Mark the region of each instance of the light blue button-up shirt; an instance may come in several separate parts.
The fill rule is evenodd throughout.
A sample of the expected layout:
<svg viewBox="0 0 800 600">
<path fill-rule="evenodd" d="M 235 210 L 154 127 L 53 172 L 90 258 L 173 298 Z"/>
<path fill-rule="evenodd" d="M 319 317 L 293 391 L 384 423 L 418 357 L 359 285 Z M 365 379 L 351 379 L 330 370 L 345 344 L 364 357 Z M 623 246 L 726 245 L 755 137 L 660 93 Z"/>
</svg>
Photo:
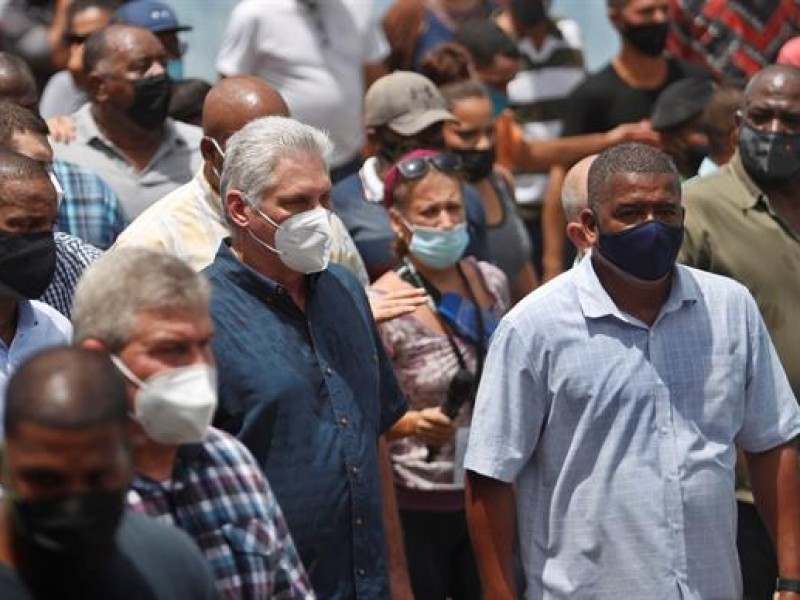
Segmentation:
<svg viewBox="0 0 800 600">
<path fill-rule="evenodd" d="M 629 594 L 650 599 L 732 600 L 743 596 L 735 542 L 736 514 L 734 491 L 735 445 L 749 452 L 763 452 L 800 435 L 800 412 L 752 297 L 740 284 L 728 279 L 678 265 L 669 297 L 651 328 L 617 308 L 599 281 L 589 260 L 532 293 L 508 314 L 494 335 L 477 399 L 465 467 L 492 478 L 517 483 L 518 521 L 530 598 L 623 598 Z"/>
</svg>

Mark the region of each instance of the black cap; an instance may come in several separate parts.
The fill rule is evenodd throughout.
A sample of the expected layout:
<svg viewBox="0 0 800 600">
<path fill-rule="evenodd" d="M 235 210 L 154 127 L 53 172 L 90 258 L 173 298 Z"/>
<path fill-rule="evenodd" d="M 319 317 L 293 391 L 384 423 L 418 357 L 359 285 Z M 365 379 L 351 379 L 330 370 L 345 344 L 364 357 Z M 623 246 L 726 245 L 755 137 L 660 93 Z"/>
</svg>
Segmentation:
<svg viewBox="0 0 800 600">
<path fill-rule="evenodd" d="M 661 92 L 654 106 L 652 114 L 652 126 L 654 130 L 661 131 L 679 126 L 702 113 L 714 93 L 714 83 L 709 79 L 698 77 L 692 77 L 679 80 L 671 84 Z"/>
</svg>

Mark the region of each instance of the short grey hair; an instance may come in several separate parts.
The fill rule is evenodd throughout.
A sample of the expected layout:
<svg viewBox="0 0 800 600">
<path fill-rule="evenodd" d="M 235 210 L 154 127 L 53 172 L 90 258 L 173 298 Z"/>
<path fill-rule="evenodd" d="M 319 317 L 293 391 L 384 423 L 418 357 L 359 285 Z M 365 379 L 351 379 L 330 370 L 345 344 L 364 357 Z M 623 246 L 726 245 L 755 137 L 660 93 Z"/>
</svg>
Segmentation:
<svg viewBox="0 0 800 600">
<path fill-rule="evenodd" d="M 326 133 L 291 118 L 278 116 L 268 116 L 252 121 L 228 139 L 221 179 L 221 194 L 224 199 L 230 190 L 238 190 L 251 202 L 255 202 L 263 193 L 276 185 L 275 168 L 281 157 L 312 154 L 319 157 L 328 168 L 333 145 Z"/>
<path fill-rule="evenodd" d="M 80 279 L 74 293 L 72 316 L 75 342 L 79 344 L 88 339 L 96 339 L 104 343 L 110 352 L 118 352 L 129 342 L 135 331 L 137 318 L 143 312 L 161 312 L 207 310 L 210 296 L 210 286 L 205 278 L 176 256 L 143 248 L 130 247 L 109 251 L 89 266 Z"/>
</svg>

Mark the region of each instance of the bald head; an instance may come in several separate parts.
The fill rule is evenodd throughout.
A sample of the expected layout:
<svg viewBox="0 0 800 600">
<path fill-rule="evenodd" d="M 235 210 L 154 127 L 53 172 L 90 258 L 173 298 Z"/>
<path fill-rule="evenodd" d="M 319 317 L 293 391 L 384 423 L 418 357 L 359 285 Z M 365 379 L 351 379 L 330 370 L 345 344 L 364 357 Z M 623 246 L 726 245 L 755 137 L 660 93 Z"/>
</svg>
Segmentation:
<svg viewBox="0 0 800 600">
<path fill-rule="evenodd" d="M 222 147 L 229 137 L 241 129 L 248 123 L 259 118 L 269 116 L 289 116 L 288 106 L 279 93 L 264 80 L 257 77 L 243 75 L 224 78 L 215 85 L 206 97 L 203 107 L 202 124 L 205 135 L 214 138 Z"/>
<path fill-rule="evenodd" d="M 584 158 L 574 165 L 567 173 L 563 183 L 561 195 L 562 204 L 567 222 L 575 222 L 579 221 L 579 216 L 582 210 L 588 206 L 588 172 L 597 155 L 595 154 Z"/>
<path fill-rule="evenodd" d="M 163 53 L 163 46 L 154 33 L 144 28 L 132 25 L 122 24 L 111 24 L 89 35 L 84 46 L 83 62 L 84 72 L 88 74 L 92 73 L 105 61 L 118 60 L 120 56 L 132 55 L 144 49 L 149 49 L 154 43 Z"/>
<path fill-rule="evenodd" d="M 14 373 L 8 384 L 4 419 L 5 433 L 8 438 L 14 437 L 21 422 L 27 422 L 60 429 L 80 429 L 102 424 L 126 424 L 127 414 L 125 383 L 106 355 L 73 347 L 64 347 L 46 350 L 29 359 Z"/>
<path fill-rule="evenodd" d="M 787 94 L 795 95 L 800 94 L 800 69 L 791 65 L 769 65 L 754 75 L 750 80 L 744 92 L 746 102 L 754 96 L 764 94 Z"/>
<path fill-rule="evenodd" d="M 0 98 L 6 99 L 20 106 L 31 109 L 36 107 L 38 97 L 36 83 L 30 68 L 24 60 L 12 54 L 5 52 L 0 52 Z"/>
</svg>

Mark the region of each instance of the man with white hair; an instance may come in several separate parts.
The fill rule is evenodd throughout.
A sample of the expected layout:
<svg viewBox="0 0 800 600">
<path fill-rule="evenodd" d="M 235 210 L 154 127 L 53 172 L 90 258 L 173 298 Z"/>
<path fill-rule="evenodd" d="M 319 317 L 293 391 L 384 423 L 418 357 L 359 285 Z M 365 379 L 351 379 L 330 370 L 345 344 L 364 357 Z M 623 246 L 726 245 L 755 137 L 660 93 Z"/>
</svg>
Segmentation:
<svg viewBox="0 0 800 600">
<path fill-rule="evenodd" d="M 127 380 L 128 410 L 134 422 L 134 477 L 126 501 L 135 510 L 184 529 L 200 547 L 214 575 L 221 598 L 314 598 L 277 502 L 259 468 L 246 448 L 232 436 L 209 426 L 217 403 L 216 378 L 210 346 L 213 329 L 208 310 L 209 284 L 180 259 L 168 254 L 140 248 L 127 248 L 105 255 L 88 268 L 76 289 L 73 314 L 76 342 L 87 349 L 108 353 L 116 367 Z"/>
<path fill-rule="evenodd" d="M 328 205 L 331 186 L 327 165 L 332 143 L 324 133 L 290 118 L 272 116 L 250 122 L 228 140 L 220 190 L 233 238 L 223 241 L 213 263 L 206 271 L 214 289 L 210 308 L 217 333 L 212 346 L 219 366 L 219 404 L 214 424 L 236 435 L 252 451 L 274 488 L 316 593 L 323 598 L 389 598 L 385 539 L 383 527 L 379 438 L 406 410 L 406 404 L 378 336 L 363 287 L 349 271 L 329 263 L 331 240 Z"/>
</svg>

